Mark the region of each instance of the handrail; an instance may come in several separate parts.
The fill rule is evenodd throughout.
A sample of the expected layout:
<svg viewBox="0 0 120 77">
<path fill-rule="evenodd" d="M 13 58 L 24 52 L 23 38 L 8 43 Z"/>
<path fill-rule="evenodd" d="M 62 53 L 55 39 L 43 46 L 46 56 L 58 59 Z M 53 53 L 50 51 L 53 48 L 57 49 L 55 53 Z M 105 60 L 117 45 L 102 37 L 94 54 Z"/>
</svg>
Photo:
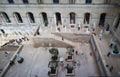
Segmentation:
<svg viewBox="0 0 120 77">
<path fill-rule="evenodd" d="M 36 36 L 39 30 L 40 26 L 38 26 L 33 33 L 33 36 Z"/>
<path fill-rule="evenodd" d="M 96 39 L 95 35 L 92 35 L 92 38 L 94 42 L 94 44 L 96 47 L 95 48 L 98 52 L 101 59 L 102 64 L 104 71 L 101 72 L 104 72 L 105 77 L 107 74 L 107 76 L 111 76 L 110 72 L 107 70 L 105 65 L 107 65 L 106 61 L 104 59 L 101 54 L 102 54 L 101 51 L 101 49 L 100 49 L 96 40 Z"/>
</svg>

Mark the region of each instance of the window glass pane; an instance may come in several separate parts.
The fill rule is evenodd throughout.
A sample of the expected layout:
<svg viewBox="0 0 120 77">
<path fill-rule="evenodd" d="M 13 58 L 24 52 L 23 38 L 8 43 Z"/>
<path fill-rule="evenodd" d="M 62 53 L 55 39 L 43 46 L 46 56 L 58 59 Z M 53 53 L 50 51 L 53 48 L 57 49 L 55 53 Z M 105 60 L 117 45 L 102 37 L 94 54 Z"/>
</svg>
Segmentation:
<svg viewBox="0 0 120 77">
<path fill-rule="evenodd" d="M 24 5 L 25 4 L 28 4 L 28 0 L 23 0 Z"/>
<path fill-rule="evenodd" d="M 8 0 L 9 3 L 12 4 L 15 2 L 12 0 Z"/>
</svg>

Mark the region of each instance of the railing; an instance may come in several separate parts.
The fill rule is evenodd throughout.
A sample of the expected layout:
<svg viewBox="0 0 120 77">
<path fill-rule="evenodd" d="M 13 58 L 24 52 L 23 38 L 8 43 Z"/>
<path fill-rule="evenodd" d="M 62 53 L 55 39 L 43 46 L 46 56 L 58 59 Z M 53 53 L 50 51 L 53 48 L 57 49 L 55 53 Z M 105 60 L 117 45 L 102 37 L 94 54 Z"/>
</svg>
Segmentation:
<svg viewBox="0 0 120 77">
<path fill-rule="evenodd" d="M 61 41 L 63 41 L 64 40 L 65 43 L 70 44 L 73 48 L 74 46 L 73 47 L 74 42 L 68 40 L 63 38 L 63 37 L 56 35 L 53 34 L 53 37 L 58 40 Z M 63 40 L 62 40 L 62 39 L 63 39 Z"/>
<path fill-rule="evenodd" d="M 30 3 L 26 4 L 22 3 L 16 3 L 12 4 L 6 3 L 0 3 L 0 5 L 120 5 L 117 3 L 89 3 L 91 4 L 83 3 L 73 3 L 75 4 L 67 3 L 61 3 L 57 4 L 51 3 Z"/>
<path fill-rule="evenodd" d="M 33 31 L 33 36 L 36 36 L 39 31 L 40 26 L 36 27 L 36 28 L 34 32 Z"/>
<path fill-rule="evenodd" d="M 106 69 L 106 66 L 104 65 L 107 65 L 105 61 L 104 60 L 101 55 L 101 51 L 97 43 L 96 38 L 93 34 L 90 41 L 91 41 L 91 44 L 95 55 L 98 66 L 101 74 L 101 76 L 111 76 L 110 71 L 109 73 Z"/>
</svg>

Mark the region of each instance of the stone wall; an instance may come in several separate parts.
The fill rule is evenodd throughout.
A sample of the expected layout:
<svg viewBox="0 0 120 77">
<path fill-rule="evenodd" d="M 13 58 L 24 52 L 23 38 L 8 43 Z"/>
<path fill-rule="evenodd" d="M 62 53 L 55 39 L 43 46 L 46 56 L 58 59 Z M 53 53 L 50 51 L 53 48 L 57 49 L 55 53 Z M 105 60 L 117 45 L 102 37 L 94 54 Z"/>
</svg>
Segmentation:
<svg viewBox="0 0 120 77">
<path fill-rule="evenodd" d="M 110 1 L 110 3 L 119 3 L 120 1 L 118 0 L 92 0 L 92 3 L 105 3 L 106 1 Z M 41 0 L 43 3 L 53 3 L 53 0 Z M 38 3 L 38 1 L 41 1 L 39 0 L 28 0 L 29 3 Z M 69 3 L 69 0 L 59 0 L 59 3 Z M 75 3 L 85 3 L 85 0 L 75 0 Z M 13 0 L 15 4 L 16 3 L 23 3 L 22 0 Z M 0 0 L 0 3 L 8 3 L 8 0 Z"/>
<path fill-rule="evenodd" d="M 106 1 L 104 0 L 92 0 L 92 3 L 104 3 Z M 42 0 L 43 3 L 53 3 L 53 0 Z M 59 3 L 69 3 L 69 0 L 59 0 Z M 85 0 L 75 0 L 75 3 L 85 3 Z M 39 0 L 29 0 L 29 3 L 38 3 Z M 23 3 L 22 0 L 14 0 L 14 3 Z M 0 3 L 8 3 L 8 0 L 0 0 Z"/>
<path fill-rule="evenodd" d="M 92 0 L 92 4 L 85 4 L 85 0 L 74 0 L 76 1 L 75 4 L 69 4 L 69 0 L 59 0 L 60 4 L 53 4 L 53 0 L 43 0 L 43 3 L 46 3 L 44 4 L 38 4 L 37 0 L 29 0 L 29 3 L 31 4 L 23 4 L 22 0 L 14 0 L 14 4 L 10 4 L 9 5 L 8 0 L 0 0 L 0 12 L 6 12 L 12 22 L 10 23 L 6 23 L 0 15 L 0 25 L 7 26 L 11 26 L 28 25 L 34 25 L 39 26 L 37 25 L 44 26 L 43 21 L 43 19 L 41 13 L 44 12 L 47 14 L 49 26 L 56 26 L 56 20 L 55 13 L 58 12 L 61 14 L 62 25 L 66 25 L 69 26 L 70 22 L 70 12 L 74 12 L 75 14 L 75 24 L 81 23 L 82 24 L 83 24 L 84 18 L 84 14 L 88 12 L 89 14 L 90 12 L 90 24 L 93 24 L 95 21 L 97 25 L 99 22 L 101 13 L 106 13 L 106 16 L 105 23 L 109 23 L 112 29 L 113 28 L 115 27 L 113 22 L 117 21 L 115 19 L 120 11 L 120 7 L 113 4 L 104 4 L 105 0 Z M 33 13 L 35 19 L 35 23 L 29 23 L 28 17 L 26 16 L 27 12 L 29 12 Z M 17 23 L 16 19 L 15 21 L 15 16 L 13 14 L 14 12 L 18 12 L 21 16 L 23 20 L 23 23 Z M 111 3 L 120 3 L 120 0 L 111 0 Z M 119 35 L 120 28 L 119 28 L 115 31 L 113 30 L 115 29 L 111 30 Z M 119 37 L 120 39 L 120 36 L 116 36 Z"/>
<path fill-rule="evenodd" d="M 22 25 L 31 25 L 28 21 L 28 18 L 26 14 L 28 12 L 34 13 L 33 14 L 35 18 L 35 22 L 37 23 L 31 24 L 34 25 L 43 25 L 43 21 L 41 13 L 44 12 L 47 14 L 48 20 L 50 26 L 53 25 L 55 25 L 56 20 L 55 19 L 55 13 L 58 12 L 60 13 L 62 18 L 61 17 L 62 21 L 62 25 L 69 25 L 70 23 L 70 12 L 74 12 L 75 14 L 75 18 L 76 16 L 75 20 L 77 25 L 80 21 L 81 24 L 83 24 L 84 18 L 84 14 L 88 12 L 89 14 L 90 12 L 90 24 L 93 24 L 95 21 L 97 25 L 99 22 L 101 12 L 102 13 L 106 13 L 106 17 L 105 21 L 111 25 L 112 25 L 116 15 L 117 15 L 118 11 L 118 8 L 113 5 L 71 5 L 73 6 L 69 5 L 5 5 L 7 6 L 3 5 L 0 5 L 0 8 L 1 12 L 6 12 L 12 22 L 13 23 L 7 23 L 3 22 L 3 25 L 12 25 L 10 24 L 14 25 L 18 25 L 20 24 L 16 23 L 15 17 L 13 15 L 14 12 L 18 12 L 21 16 L 23 20 L 24 24 L 23 22 Z"/>
</svg>

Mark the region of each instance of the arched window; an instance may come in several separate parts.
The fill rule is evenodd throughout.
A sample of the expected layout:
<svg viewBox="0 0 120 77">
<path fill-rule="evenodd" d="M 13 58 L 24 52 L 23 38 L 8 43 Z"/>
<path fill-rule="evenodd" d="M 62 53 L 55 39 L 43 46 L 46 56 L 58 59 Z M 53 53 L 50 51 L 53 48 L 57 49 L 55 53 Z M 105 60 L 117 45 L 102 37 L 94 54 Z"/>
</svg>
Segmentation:
<svg viewBox="0 0 120 77">
<path fill-rule="evenodd" d="M 12 0 L 8 0 L 9 3 L 12 4 L 15 2 Z"/>
<path fill-rule="evenodd" d="M 23 21 L 20 14 L 18 12 L 14 12 L 15 19 L 16 19 L 18 23 L 23 23 Z"/>
<path fill-rule="evenodd" d="M 48 21 L 47 14 L 44 12 L 42 12 L 42 16 L 44 25 L 47 26 L 48 26 Z"/>
<path fill-rule="evenodd" d="M 35 21 L 33 13 L 29 12 L 28 11 L 27 15 L 30 22 L 31 23 L 35 23 Z"/>
<path fill-rule="evenodd" d="M 92 2 L 92 0 L 86 0 L 86 4 L 91 4 Z"/>
<path fill-rule="evenodd" d="M 53 0 L 54 5 L 55 4 L 59 4 L 59 0 Z"/>
<path fill-rule="evenodd" d="M 37 0 L 39 4 L 42 4 L 43 2 L 43 0 Z"/>
<path fill-rule="evenodd" d="M 5 22 L 10 23 L 11 23 L 11 21 L 8 16 L 5 12 L 1 12 L 1 14 L 0 12 L 1 16 Z"/>
<path fill-rule="evenodd" d="M 75 24 L 75 14 L 76 13 L 72 12 L 70 14 L 70 24 Z"/>
<path fill-rule="evenodd" d="M 56 18 L 56 25 L 62 24 L 61 19 L 61 15 L 58 11 L 56 14 L 55 12 Z"/>
<path fill-rule="evenodd" d="M 23 0 L 24 5 L 25 4 L 28 4 L 28 0 Z"/>
<path fill-rule="evenodd" d="M 71 4 L 75 4 L 75 0 L 69 0 L 70 5 Z"/>
<path fill-rule="evenodd" d="M 104 26 L 106 15 L 106 13 L 102 13 L 100 16 L 99 25 Z"/>
<path fill-rule="evenodd" d="M 85 13 L 84 18 L 84 24 L 89 24 L 90 18 L 90 13 Z"/>
<path fill-rule="evenodd" d="M 111 0 L 104 0 L 104 3 L 108 4 L 111 3 Z"/>
</svg>

